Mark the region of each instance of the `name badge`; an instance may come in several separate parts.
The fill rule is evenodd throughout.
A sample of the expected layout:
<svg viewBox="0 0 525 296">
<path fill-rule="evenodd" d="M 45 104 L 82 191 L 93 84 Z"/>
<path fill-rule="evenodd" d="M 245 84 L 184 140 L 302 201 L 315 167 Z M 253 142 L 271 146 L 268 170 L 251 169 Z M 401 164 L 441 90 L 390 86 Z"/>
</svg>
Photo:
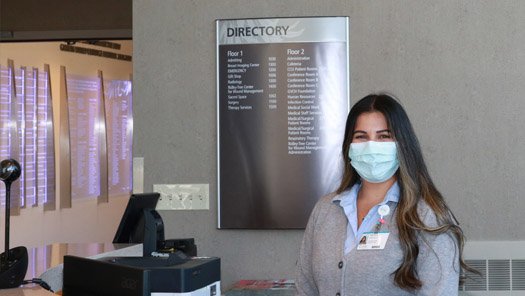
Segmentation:
<svg viewBox="0 0 525 296">
<path fill-rule="evenodd" d="M 389 232 L 387 231 L 383 231 L 385 232 L 368 232 L 364 233 L 357 247 L 357 250 L 383 250 L 385 247 L 389 236 Z"/>
</svg>

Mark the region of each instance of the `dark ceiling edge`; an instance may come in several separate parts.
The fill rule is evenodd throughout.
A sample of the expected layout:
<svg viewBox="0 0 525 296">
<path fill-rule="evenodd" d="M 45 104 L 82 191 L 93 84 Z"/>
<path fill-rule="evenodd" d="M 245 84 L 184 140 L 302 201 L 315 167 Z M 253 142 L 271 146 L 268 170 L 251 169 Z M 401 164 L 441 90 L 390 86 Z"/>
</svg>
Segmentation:
<svg viewBox="0 0 525 296">
<path fill-rule="evenodd" d="M 19 31 L 15 32 L 5 31 L 0 31 L 0 42 L 31 42 L 54 41 L 65 41 L 88 40 L 132 40 L 132 29 L 126 29 L 124 30 L 79 30 L 57 31 Z"/>
</svg>

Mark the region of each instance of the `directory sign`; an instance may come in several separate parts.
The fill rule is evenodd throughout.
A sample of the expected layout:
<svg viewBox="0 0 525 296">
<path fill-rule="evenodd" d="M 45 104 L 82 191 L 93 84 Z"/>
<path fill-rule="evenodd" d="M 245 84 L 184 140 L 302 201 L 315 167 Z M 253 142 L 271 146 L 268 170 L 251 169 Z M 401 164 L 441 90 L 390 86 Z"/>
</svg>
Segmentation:
<svg viewBox="0 0 525 296">
<path fill-rule="evenodd" d="M 229 20 L 218 20 L 216 25 L 217 35 L 217 75 L 219 228 L 279 229 L 304 228 L 312 208 L 320 197 L 335 190 L 340 180 L 342 165 L 341 149 L 346 119 L 349 108 L 349 19 L 345 17 L 314 17 L 310 18 L 276 18 Z"/>
</svg>

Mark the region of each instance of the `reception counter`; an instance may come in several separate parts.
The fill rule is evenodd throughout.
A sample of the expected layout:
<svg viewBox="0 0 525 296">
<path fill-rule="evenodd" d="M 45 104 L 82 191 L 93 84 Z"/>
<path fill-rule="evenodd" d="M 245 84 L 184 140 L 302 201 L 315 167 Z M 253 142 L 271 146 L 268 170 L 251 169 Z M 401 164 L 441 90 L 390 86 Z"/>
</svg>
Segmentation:
<svg viewBox="0 0 525 296">
<path fill-rule="evenodd" d="M 56 296 L 56 294 L 50 292 L 42 288 L 38 287 L 21 287 L 23 288 L 19 288 L 0 290 L 0 295 L 5 296 L 51 296 L 55 295 Z"/>
</svg>

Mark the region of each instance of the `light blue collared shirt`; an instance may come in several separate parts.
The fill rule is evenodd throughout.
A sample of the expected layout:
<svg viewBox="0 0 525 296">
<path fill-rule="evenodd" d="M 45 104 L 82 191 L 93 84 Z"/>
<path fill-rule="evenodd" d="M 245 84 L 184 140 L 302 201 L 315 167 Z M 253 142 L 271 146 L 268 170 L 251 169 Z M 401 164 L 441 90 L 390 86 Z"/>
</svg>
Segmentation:
<svg viewBox="0 0 525 296">
<path fill-rule="evenodd" d="M 343 209 L 348 220 L 346 237 L 344 249 L 344 253 L 346 254 L 356 247 L 360 239 L 364 233 L 372 231 L 375 226 L 381 218 L 377 211 L 380 206 L 387 204 L 390 208 L 390 215 L 392 214 L 399 200 L 399 194 L 400 190 L 397 182 L 395 182 L 387 192 L 382 202 L 371 208 L 362 222 L 358 230 L 357 225 L 357 207 L 356 205 L 358 193 L 362 184 L 358 182 L 359 183 L 354 184 L 350 190 L 344 192 L 340 195 L 333 199 L 333 202 L 338 202 Z"/>
</svg>

